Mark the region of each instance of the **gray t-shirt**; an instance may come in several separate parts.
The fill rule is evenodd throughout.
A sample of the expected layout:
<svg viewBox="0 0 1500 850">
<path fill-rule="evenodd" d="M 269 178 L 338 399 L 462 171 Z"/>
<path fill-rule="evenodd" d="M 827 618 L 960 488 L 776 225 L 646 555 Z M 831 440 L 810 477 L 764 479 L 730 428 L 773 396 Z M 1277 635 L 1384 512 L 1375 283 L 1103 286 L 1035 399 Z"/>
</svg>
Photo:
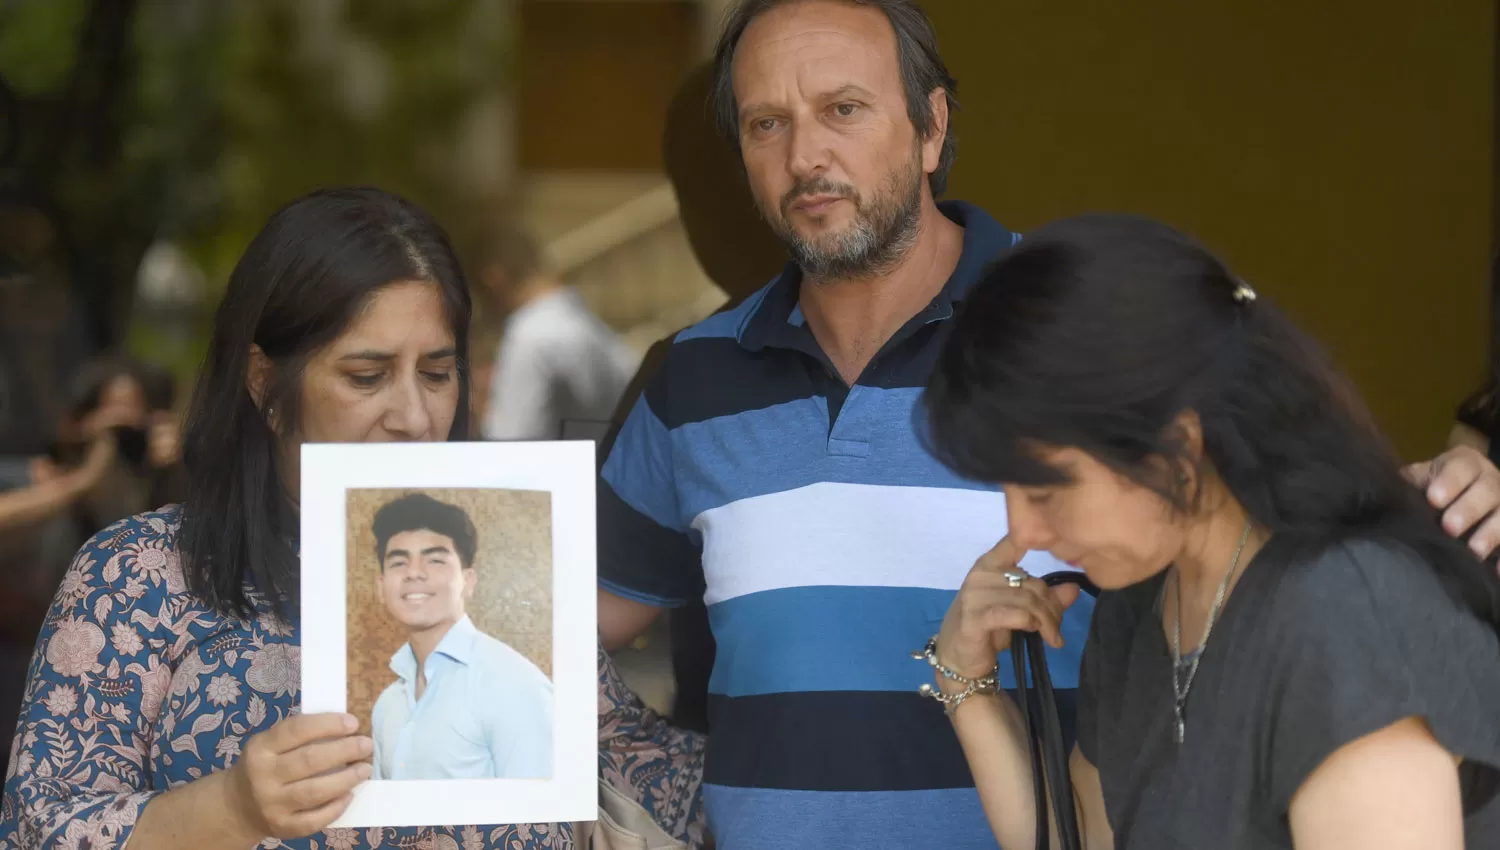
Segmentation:
<svg viewBox="0 0 1500 850">
<path fill-rule="evenodd" d="M 1407 550 L 1367 540 L 1313 548 L 1278 536 L 1265 546 L 1239 580 L 1211 633 L 1187 702 L 1185 743 L 1175 743 L 1170 651 L 1157 601 L 1165 576 L 1099 598 L 1082 664 L 1077 745 L 1099 771 L 1107 810 L 1118 850 L 1190 848 L 1257 850 L 1292 847 L 1288 818 L 1291 798 L 1313 771 L 1339 747 L 1406 717 L 1423 716 L 1446 749 L 1466 759 L 1462 771 L 1469 848 L 1500 848 L 1500 802 L 1496 802 L 1500 752 L 1500 637 L 1449 597 L 1433 569 Z"/>
</svg>

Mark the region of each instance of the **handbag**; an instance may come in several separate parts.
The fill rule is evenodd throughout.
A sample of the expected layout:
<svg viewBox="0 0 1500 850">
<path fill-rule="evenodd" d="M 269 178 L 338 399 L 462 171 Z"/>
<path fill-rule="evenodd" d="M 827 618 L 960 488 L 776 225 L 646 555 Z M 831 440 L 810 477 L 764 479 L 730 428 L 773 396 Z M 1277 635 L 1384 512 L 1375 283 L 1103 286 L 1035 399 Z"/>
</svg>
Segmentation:
<svg viewBox="0 0 1500 850">
<path fill-rule="evenodd" d="M 601 778 L 599 782 L 599 808 L 597 821 L 575 823 L 575 846 L 581 850 L 688 850 L 688 845 L 668 835 L 638 803 Z"/>
<path fill-rule="evenodd" d="M 1053 810 L 1055 814 L 1060 850 L 1082 850 L 1068 763 L 1069 755 L 1065 750 L 1055 694 L 1048 669 L 1042 637 L 1036 632 L 1014 632 L 1010 648 L 1017 690 L 1016 703 L 1022 718 L 1031 756 L 1037 829 L 1036 850 L 1050 850 L 1047 793 L 1050 788 Z M 1082 572 L 1055 572 L 1042 577 L 1049 587 L 1065 583 L 1076 583 L 1082 591 L 1096 597 L 1099 591 Z M 1029 662 L 1032 680 L 1029 685 L 1026 675 Z"/>
</svg>

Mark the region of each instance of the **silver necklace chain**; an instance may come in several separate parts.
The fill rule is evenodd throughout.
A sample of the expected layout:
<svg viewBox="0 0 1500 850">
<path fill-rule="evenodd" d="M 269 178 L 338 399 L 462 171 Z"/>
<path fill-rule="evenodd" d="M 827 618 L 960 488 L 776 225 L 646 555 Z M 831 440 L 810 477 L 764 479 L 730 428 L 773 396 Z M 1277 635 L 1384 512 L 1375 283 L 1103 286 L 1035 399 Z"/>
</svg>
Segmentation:
<svg viewBox="0 0 1500 850">
<path fill-rule="evenodd" d="M 1175 612 L 1173 626 L 1173 649 L 1172 680 L 1174 695 L 1175 733 L 1177 743 L 1182 745 L 1185 735 L 1185 708 L 1189 692 L 1203 657 L 1203 652 L 1221 608 L 1231 579 L 1236 572 L 1240 559 L 1249 537 L 1251 525 L 1248 519 L 1229 567 L 1218 589 L 1206 623 L 1199 650 L 1188 664 L 1184 665 L 1181 649 L 1181 634 L 1180 630 L 1182 606 L 1181 602 L 1182 588 L 1179 570 L 1174 567 L 1173 577 L 1175 584 Z M 1186 665 L 1188 669 L 1183 681 L 1179 683 L 1180 669 Z"/>
</svg>

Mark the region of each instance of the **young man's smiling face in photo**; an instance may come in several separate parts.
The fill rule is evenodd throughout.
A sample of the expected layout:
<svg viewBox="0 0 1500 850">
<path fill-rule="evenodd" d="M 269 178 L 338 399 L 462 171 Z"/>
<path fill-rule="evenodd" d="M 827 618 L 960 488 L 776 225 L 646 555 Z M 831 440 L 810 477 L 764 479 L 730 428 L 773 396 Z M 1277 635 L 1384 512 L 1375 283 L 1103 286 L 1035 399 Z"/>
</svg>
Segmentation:
<svg viewBox="0 0 1500 850">
<path fill-rule="evenodd" d="M 473 594 L 476 577 L 472 565 L 463 564 L 452 538 L 426 529 L 398 532 L 386 544 L 379 581 L 381 598 L 387 610 L 413 633 L 450 627 L 465 615 L 466 602 Z"/>
</svg>

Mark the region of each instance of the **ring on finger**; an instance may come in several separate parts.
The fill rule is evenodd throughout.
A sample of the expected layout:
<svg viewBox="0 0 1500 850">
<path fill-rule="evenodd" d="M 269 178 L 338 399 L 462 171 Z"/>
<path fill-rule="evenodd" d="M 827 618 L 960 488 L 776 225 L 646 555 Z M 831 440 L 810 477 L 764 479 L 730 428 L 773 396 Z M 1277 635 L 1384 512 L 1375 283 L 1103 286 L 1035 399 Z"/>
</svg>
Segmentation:
<svg viewBox="0 0 1500 850">
<path fill-rule="evenodd" d="M 1007 581 L 1008 588 L 1018 588 L 1022 587 L 1028 576 L 1023 572 L 1012 570 L 1008 570 L 1003 573 Z"/>
</svg>

